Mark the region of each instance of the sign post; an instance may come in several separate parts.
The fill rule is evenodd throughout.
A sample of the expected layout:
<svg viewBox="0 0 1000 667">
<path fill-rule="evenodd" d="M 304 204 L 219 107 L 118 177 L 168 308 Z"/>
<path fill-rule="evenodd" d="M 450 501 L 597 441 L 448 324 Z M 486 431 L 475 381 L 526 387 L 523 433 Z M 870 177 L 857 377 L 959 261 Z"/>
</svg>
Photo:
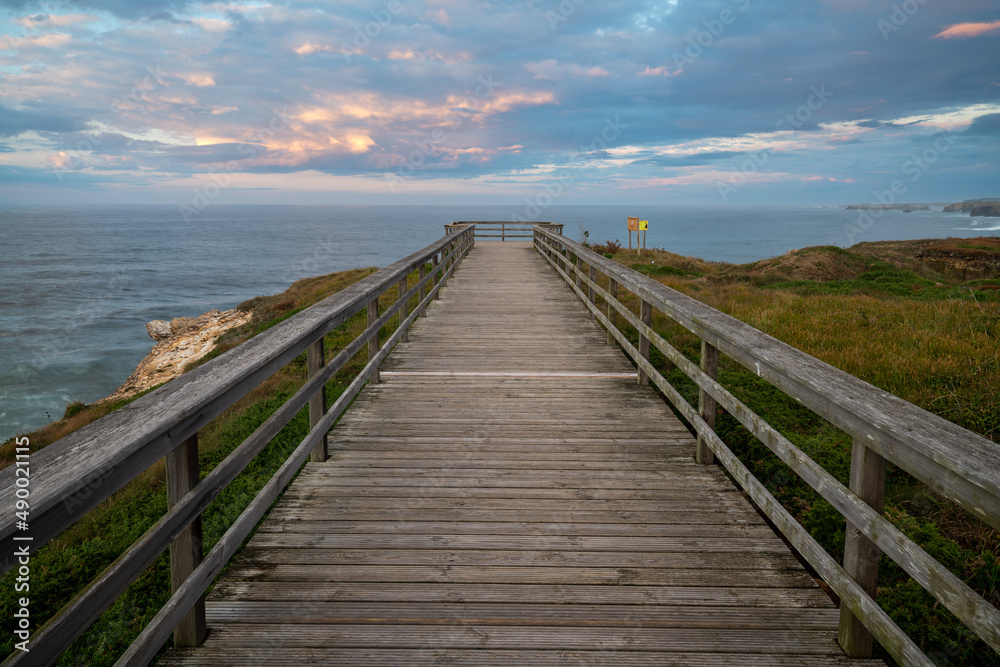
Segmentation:
<svg viewBox="0 0 1000 667">
<path fill-rule="evenodd" d="M 633 249 L 631 243 L 632 237 L 632 232 L 636 231 L 636 249 L 638 254 L 639 246 L 639 222 L 638 217 L 633 217 L 629 216 L 627 220 L 629 235 L 629 250 Z"/>
<path fill-rule="evenodd" d="M 645 250 L 646 248 L 646 233 L 648 229 L 648 220 L 639 220 L 638 223 L 638 229 L 642 234 L 642 249 Z M 638 232 L 637 234 L 637 246 L 638 244 Z"/>
</svg>

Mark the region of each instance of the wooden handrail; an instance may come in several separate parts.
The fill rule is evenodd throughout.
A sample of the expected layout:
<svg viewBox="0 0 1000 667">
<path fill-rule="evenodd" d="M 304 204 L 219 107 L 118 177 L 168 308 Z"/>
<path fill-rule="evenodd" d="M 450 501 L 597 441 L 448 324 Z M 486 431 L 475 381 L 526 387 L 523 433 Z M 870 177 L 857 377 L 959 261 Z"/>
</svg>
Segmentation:
<svg viewBox="0 0 1000 667">
<path fill-rule="evenodd" d="M 872 599 L 875 589 L 872 573 L 881 549 L 995 650 L 1000 651 L 1000 612 L 892 525 L 873 504 L 872 484 L 878 484 L 878 459 L 884 457 L 994 527 L 1000 526 L 1000 445 L 938 417 L 793 348 L 733 318 L 543 228 L 535 228 L 535 246 L 591 312 L 638 365 L 638 378 L 649 377 L 695 428 L 699 442 L 698 462 L 709 462 L 705 446 L 731 472 L 757 504 L 843 600 L 841 643 L 855 657 L 870 651 L 870 639 L 860 636 L 852 623 L 858 619 L 902 664 L 931 664 Z M 842 514 L 857 533 L 853 546 L 849 538 L 842 568 L 781 506 L 717 436 L 712 425 L 674 389 L 650 363 L 642 341 L 649 341 L 699 386 L 702 399 L 717 402 L 784 461 L 798 475 Z M 851 488 L 847 488 L 714 380 L 713 350 L 721 351 L 856 438 Z M 651 327 L 645 311 L 647 304 L 702 338 L 702 368 L 674 348 Z M 624 287 L 641 301 L 640 314 L 635 314 L 617 298 L 618 287 Z M 615 322 L 623 319 L 639 333 L 640 348 L 634 346 Z M 604 290 L 594 276 L 594 269 L 608 277 L 611 290 Z M 606 300 L 607 314 L 600 310 L 593 293 Z M 865 541 L 877 547 L 872 554 Z"/>
<path fill-rule="evenodd" d="M 529 222 L 505 221 L 460 221 L 445 225 L 446 234 L 451 234 L 453 230 L 460 229 L 466 225 L 475 225 L 476 231 L 476 238 L 480 239 L 487 238 L 498 238 L 502 241 L 509 239 L 532 239 L 534 226 L 540 226 L 546 228 L 558 234 L 562 234 L 564 224 L 549 222 L 539 222 L 535 223 Z M 498 233 L 486 233 L 488 232 L 500 232 Z"/>
<path fill-rule="evenodd" d="M 30 638 L 31 652 L 14 652 L 2 665 L 50 664 L 183 532 L 271 439 L 292 419 L 356 353 L 375 342 L 375 354 L 332 408 L 312 423 L 310 433 L 205 559 L 185 573 L 166 607 L 152 621 L 128 655 L 151 657 L 197 602 L 211 582 L 309 455 L 319 453 L 327 431 L 441 287 L 474 243 L 474 226 L 467 226 L 310 307 L 230 351 L 33 455 L 31 546 L 33 552 L 167 454 L 189 442 L 197 430 L 290 361 L 392 289 L 398 296 L 361 333 L 326 365 L 315 364 L 306 383 L 204 479 L 175 501 L 155 525 Z M 379 331 L 417 294 L 421 300 L 382 346 L 377 345 Z M 0 471 L 0 496 L 13 504 L 13 469 Z M 5 559 L 13 553 L 14 524 L 12 519 L 0 527 Z M 416 285 L 404 291 L 402 282 L 415 269 L 421 270 Z M 433 270 L 425 270 L 430 260 L 436 261 Z M 5 571 L 13 564 L 4 560 Z"/>
</svg>

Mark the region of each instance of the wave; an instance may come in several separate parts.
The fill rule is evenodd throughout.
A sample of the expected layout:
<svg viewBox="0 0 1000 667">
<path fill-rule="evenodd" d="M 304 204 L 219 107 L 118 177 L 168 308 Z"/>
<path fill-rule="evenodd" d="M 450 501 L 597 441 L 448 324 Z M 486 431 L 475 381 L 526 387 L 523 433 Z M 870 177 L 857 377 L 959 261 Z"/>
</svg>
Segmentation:
<svg viewBox="0 0 1000 667">
<path fill-rule="evenodd" d="M 983 227 L 979 226 L 973 227 L 958 227 L 953 229 L 957 230 L 966 231 L 974 231 L 978 232 L 993 231 L 1000 231 L 1000 223 L 995 226 L 989 227 Z"/>
</svg>

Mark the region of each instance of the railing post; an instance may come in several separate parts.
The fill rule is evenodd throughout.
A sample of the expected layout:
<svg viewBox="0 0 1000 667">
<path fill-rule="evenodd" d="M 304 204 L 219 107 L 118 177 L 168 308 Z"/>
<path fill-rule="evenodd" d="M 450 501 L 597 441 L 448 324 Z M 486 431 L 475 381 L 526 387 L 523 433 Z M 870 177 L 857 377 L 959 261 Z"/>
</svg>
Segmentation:
<svg viewBox="0 0 1000 667">
<path fill-rule="evenodd" d="M 399 315 L 399 326 L 402 327 L 404 322 L 408 316 L 408 304 L 405 296 L 408 288 L 408 276 L 404 276 L 398 284 L 400 306 Z M 400 339 L 401 344 L 408 342 L 408 329 L 403 329 Z"/>
<path fill-rule="evenodd" d="M 575 256 L 575 264 L 576 268 L 575 275 L 575 283 L 577 288 L 580 288 L 582 284 L 582 261 L 579 255 L 577 253 Z"/>
<path fill-rule="evenodd" d="M 717 379 L 718 369 L 718 349 L 703 339 L 701 343 L 701 370 L 713 380 Z M 715 431 L 716 411 L 716 400 L 702 388 L 699 392 L 699 413 L 710 429 Z M 698 435 L 695 457 L 697 463 L 705 465 L 714 464 L 714 454 L 705 437 Z"/>
<path fill-rule="evenodd" d="M 322 337 L 307 348 L 307 376 L 311 379 L 320 372 L 324 365 L 324 340 Z M 325 413 L 326 393 L 326 387 L 324 383 L 310 399 L 309 406 L 310 430 L 322 419 Z M 312 451 L 311 458 L 312 462 L 325 462 L 328 457 L 328 451 L 327 434 L 322 439 Z"/>
<path fill-rule="evenodd" d="M 418 292 L 419 303 L 420 301 L 422 303 L 426 295 L 426 283 L 421 283 Z M 419 267 L 418 280 L 421 280 L 426 277 L 426 258 Z M 424 317 L 426 314 L 426 306 L 420 306 L 418 317 Z"/>
<path fill-rule="evenodd" d="M 372 334 L 368 344 L 368 358 L 370 362 L 378 353 L 380 345 L 379 340 L 379 331 L 375 330 Z M 367 310 L 367 323 L 370 327 L 378 318 L 378 306 L 379 300 L 376 296 L 369 304 Z M 377 366 L 370 378 L 369 382 L 373 384 L 380 384 L 380 373 Z"/>
<path fill-rule="evenodd" d="M 501 236 L 502 242 L 505 242 L 505 238 L 506 224 L 505 222 L 501 222 Z"/>
<path fill-rule="evenodd" d="M 168 508 L 173 507 L 192 489 L 199 483 L 198 439 L 196 433 L 166 455 L 166 479 Z M 170 544 L 171 588 L 174 593 L 202 561 L 202 535 L 200 515 Z M 174 631 L 174 644 L 178 647 L 195 647 L 201 645 L 207 635 L 204 594 L 202 595 Z"/>
<path fill-rule="evenodd" d="M 882 456 L 866 446 L 862 439 L 855 436 L 853 443 L 849 489 L 880 514 L 883 510 L 886 461 Z M 876 598 L 880 549 L 848 521 L 846 527 L 844 568 L 870 597 Z M 840 614 L 839 641 L 848 657 L 859 658 L 871 657 L 873 645 L 872 635 L 852 612 L 842 605 Z"/>
<path fill-rule="evenodd" d="M 588 296 L 591 304 L 596 304 L 596 289 L 592 286 L 588 286 Z M 589 277 L 592 282 L 596 283 L 597 279 L 597 269 L 592 263 L 589 268 Z M 588 318 L 593 321 L 595 317 L 594 313 L 588 309 Z"/>
<path fill-rule="evenodd" d="M 652 305 L 643 299 L 640 308 L 640 321 L 648 326 L 652 325 Z M 639 344 L 638 348 L 640 357 L 648 361 L 650 360 L 650 342 L 648 338 L 640 332 L 639 337 Z M 648 385 L 649 379 L 645 372 L 640 369 L 638 371 L 638 385 Z"/>
<path fill-rule="evenodd" d="M 612 332 L 613 328 L 617 327 L 617 311 L 613 305 L 613 300 L 617 298 L 618 288 L 618 282 L 609 276 L 609 291 L 613 299 L 608 301 L 607 306 L 607 315 L 612 327 L 608 329 L 607 336 L 607 345 L 616 345 L 616 340 Z"/>
<path fill-rule="evenodd" d="M 434 255 L 433 260 L 433 265 L 432 269 L 433 275 L 433 284 L 436 288 L 440 280 L 440 268 L 441 258 L 443 254 L 439 252 Z M 440 298 L 439 296 L 440 292 L 438 290 L 434 295 L 433 299 L 436 300 Z"/>
</svg>

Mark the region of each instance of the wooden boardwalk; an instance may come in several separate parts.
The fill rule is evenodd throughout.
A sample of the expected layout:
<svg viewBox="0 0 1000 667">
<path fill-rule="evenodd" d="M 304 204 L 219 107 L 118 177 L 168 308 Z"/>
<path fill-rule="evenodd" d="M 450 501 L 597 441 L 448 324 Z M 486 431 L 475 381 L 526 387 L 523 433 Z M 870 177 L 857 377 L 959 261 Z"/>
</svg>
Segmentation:
<svg viewBox="0 0 1000 667">
<path fill-rule="evenodd" d="M 480 243 L 472 250 L 442 294 L 383 366 L 382 384 L 368 386 L 332 432 L 329 462 L 308 464 L 213 591 L 207 604 L 210 634 L 203 647 L 169 652 L 160 665 L 597 665 L 869 665 L 881 663 L 845 659 L 836 642 L 838 610 L 723 473 L 722 469 L 693 463 L 694 440 L 651 388 L 637 386 L 633 368 L 528 243 Z"/>
</svg>

